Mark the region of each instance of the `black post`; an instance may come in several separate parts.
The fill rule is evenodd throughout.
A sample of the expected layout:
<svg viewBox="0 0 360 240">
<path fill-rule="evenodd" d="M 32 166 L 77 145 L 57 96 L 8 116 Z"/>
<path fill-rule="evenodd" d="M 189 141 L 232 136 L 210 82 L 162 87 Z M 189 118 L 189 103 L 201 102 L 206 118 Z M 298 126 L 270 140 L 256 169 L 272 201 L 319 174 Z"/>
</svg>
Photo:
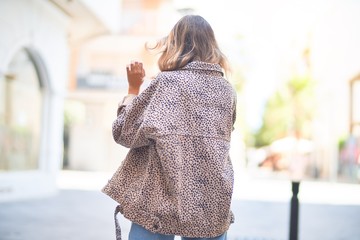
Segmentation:
<svg viewBox="0 0 360 240">
<path fill-rule="evenodd" d="M 298 240 L 298 228 L 299 208 L 299 204 L 298 195 L 300 182 L 292 182 L 292 196 L 291 200 L 290 219 L 290 231 L 289 238 L 291 240 Z"/>
</svg>

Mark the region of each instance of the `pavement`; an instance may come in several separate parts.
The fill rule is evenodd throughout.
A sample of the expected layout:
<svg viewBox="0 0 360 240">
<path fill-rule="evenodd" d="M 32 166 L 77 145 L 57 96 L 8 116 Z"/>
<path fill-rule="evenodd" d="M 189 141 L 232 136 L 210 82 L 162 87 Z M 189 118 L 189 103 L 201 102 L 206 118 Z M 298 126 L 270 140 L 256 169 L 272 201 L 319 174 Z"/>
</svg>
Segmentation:
<svg viewBox="0 0 360 240">
<path fill-rule="evenodd" d="M 75 172 L 71 171 L 61 171 L 58 180 L 59 191 L 56 195 L 43 198 L 0 203 L 0 240 L 115 240 L 113 213 L 116 203 L 99 191 L 112 173 Z M 236 218 L 228 232 L 228 240 L 282 240 L 289 239 L 289 227 L 291 188 L 291 183 L 285 179 L 254 178 L 245 173 L 235 179 L 235 187 L 232 208 Z M 360 240 L 360 184 L 351 184 L 307 181 L 303 181 L 300 186 L 299 235 L 299 240 Z M 121 216 L 122 236 L 126 240 L 131 224 Z"/>
</svg>

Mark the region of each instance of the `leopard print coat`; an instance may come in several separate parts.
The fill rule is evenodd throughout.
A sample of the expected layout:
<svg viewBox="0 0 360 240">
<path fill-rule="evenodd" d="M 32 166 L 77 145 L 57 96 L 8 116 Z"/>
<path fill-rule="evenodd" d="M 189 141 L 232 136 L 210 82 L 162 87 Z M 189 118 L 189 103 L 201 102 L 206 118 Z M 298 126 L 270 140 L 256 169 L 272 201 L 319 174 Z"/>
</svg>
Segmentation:
<svg viewBox="0 0 360 240">
<path fill-rule="evenodd" d="M 139 96 L 135 97 L 129 105 L 119 107 L 117 119 L 113 123 L 113 137 L 116 142 L 130 149 L 127 156 L 103 190 L 103 192 L 119 203 L 123 215 L 130 220 L 153 232 L 196 238 L 208 238 L 218 236 L 226 232 L 233 221 L 233 216 L 230 206 L 233 189 L 233 169 L 229 156 L 230 139 L 235 119 L 236 95 L 234 89 L 223 77 L 220 65 L 194 61 L 179 70 L 161 72 Z"/>
</svg>

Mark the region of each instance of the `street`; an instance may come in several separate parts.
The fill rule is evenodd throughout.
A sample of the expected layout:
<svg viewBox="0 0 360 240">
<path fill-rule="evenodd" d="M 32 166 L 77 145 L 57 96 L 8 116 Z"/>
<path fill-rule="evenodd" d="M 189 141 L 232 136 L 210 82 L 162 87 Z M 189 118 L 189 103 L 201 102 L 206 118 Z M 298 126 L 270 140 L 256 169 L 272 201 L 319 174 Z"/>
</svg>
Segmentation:
<svg viewBox="0 0 360 240">
<path fill-rule="evenodd" d="M 97 189 L 104 183 L 106 175 L 99 176 L 89 173 L 82 173 L 64 172 L 59 181 L 60 190 L 57 195 L 44 198 L 4 203 L 0 203 L 0 240 L 7 240 L 110 240 L 115 239 L 114 230 L 113 213 L 116 203 Z M 236 217 L 235 222 L 228 231 L 228 240 L 288 240 L 289 230 L 290 202 L 290 185 L 286 181 L 260 180 L 242 179 L 235 187 L 232 209 Z M 300 197 L 299 240 L 360 240 L 360 185 L 317 183 L 305 183 L 302 190 L 304 195 Z M 121 216 L 119 216 L 122 228 L 123 239 L 127 239 L 130 223 Z M 69 185 L 76 179 L 83 179 L 77 184 Z M 312 192 L 318 192 L 317 197 L 311 197 Z M 324 202 L 325 197 L 332 198 Z M 287 193 L 280 193 L 287 190 L 289 186 Z"/>
</svg>

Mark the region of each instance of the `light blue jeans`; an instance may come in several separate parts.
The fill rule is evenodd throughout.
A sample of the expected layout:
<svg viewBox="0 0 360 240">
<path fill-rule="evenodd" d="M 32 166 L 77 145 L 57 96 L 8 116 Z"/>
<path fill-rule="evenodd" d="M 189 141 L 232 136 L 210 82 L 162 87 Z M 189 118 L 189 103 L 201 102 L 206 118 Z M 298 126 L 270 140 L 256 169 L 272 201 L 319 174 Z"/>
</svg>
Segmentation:
<svg viewBox="0 0 360 240">
<path fill-rule="evenodd" d="M 155 233 L 153 233 L 147 230 L 141 226 L 135 223 L 132 223 L 129 235 L 129 240 L 174 240 L 175 236 L 173 235 L 166 235 Z M 211 238 L 189 238 L 183 237 L 180 239 L 185 240 L 226 240 L 226 233 L 223 234 L 217 237 Z"/>
</svg>

